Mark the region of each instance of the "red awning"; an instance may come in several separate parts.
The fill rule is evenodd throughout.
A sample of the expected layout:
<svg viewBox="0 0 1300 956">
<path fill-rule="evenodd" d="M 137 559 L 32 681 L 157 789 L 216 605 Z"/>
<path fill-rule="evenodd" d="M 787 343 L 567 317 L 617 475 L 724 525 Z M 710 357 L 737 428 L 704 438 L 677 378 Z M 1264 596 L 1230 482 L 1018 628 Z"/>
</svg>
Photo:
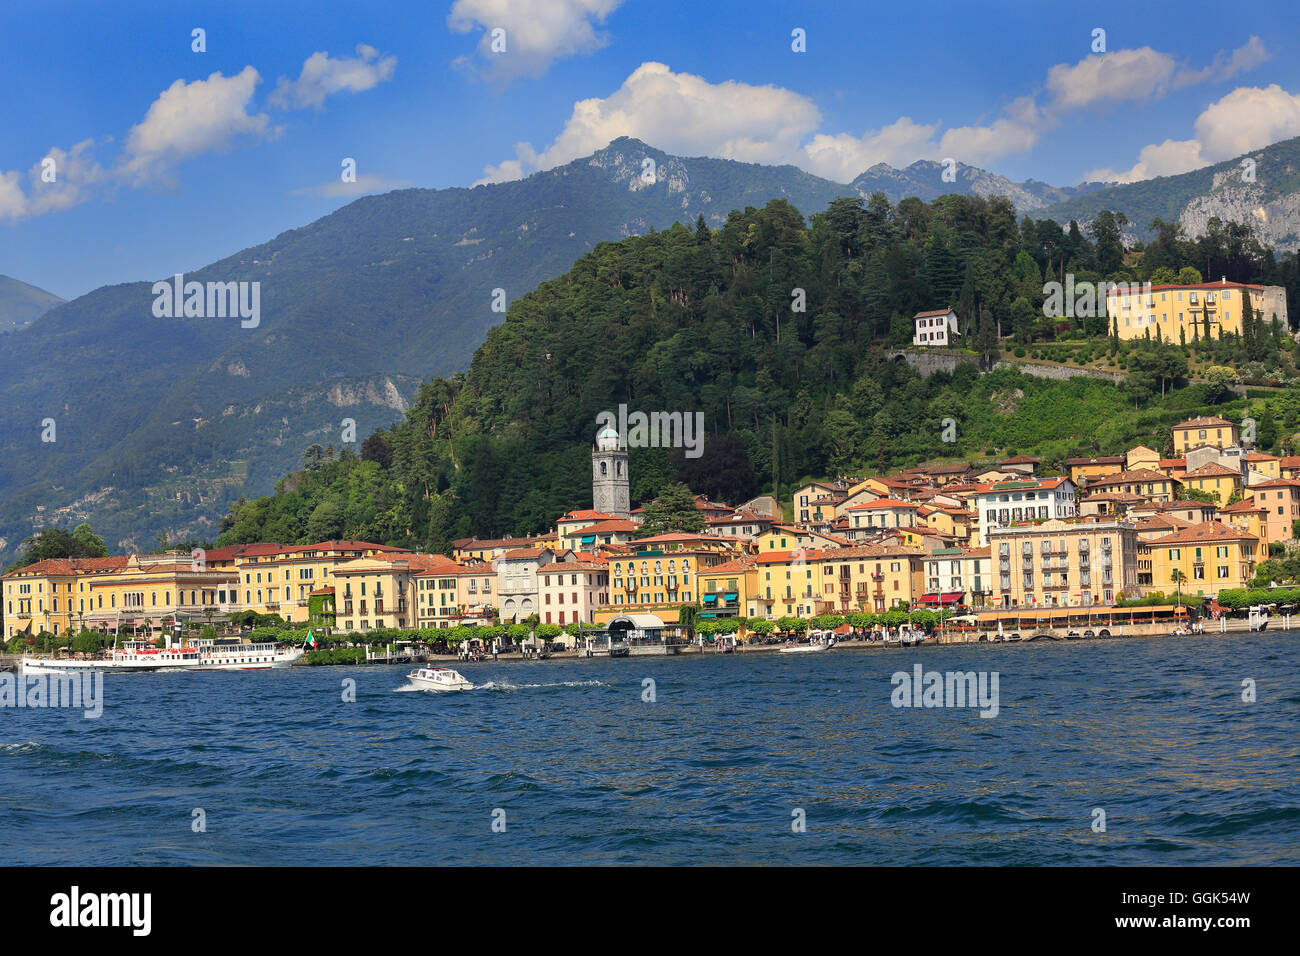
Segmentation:
<svg viewBox="0 0 1300 956">
<path fill-rule="evenodd" d="M 940 602 L 944 604 L 953 604 L 960 603 L 964 596 L 964 592 L 946 592 L 941 595 Z"/>
<path fill-rule="evenodd" d="M 922 595 L 919 601 L 920 604 L 935 604 L 939 603 L 939 593 L 928 593 Z"/>
</svg>

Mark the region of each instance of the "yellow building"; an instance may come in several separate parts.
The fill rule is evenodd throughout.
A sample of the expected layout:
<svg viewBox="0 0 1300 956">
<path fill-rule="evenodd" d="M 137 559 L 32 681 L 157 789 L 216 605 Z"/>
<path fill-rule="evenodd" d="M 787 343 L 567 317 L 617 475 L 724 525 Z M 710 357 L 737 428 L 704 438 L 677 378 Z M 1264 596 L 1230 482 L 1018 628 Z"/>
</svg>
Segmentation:
<svg viewBox="0 0 1300 956">
<path fill-rule="evenodd" d="M 202 622 L 215 621 L 239 609 L 236 572 L 206 568 L 187 554 L 172 552 L 155 555 L 132 555 L 119 569 L 78 576 L 76 583 L 76 624 L 96 630 L 113 631 L 119 627 L 152 630 L 161 628 L 171 620 Z"/>
<path fill-rule="evenodd" d="M 1093 479 L 1120 473 L 1125 470 L 1126 464 L 1125 456 L 1104 456 L 1100 457 L 1067 459 L 1064 463 L 1072 481 L 1077 487 L 1081 487 Z"/>
<path fill-rule="evenodd" d="M 1240 432 L 1237 425 L 1218 416 L 1208 416 L 1191 419 L 1173 426 L 1172 431 L 1175 457 L 1185 456 L 1187 451 L 1205 445 L 1221 448 L 1226 448 L 1238 444 Z"/>
<path fill-rule="evenodd" d="M 783 617 L 810 617 L 825 613 L 885 612 L 901 604 L 913 604 L 922 592 L 925 553 L 922 549 L 890 544 L 875 544 L 849 547 L 761 553 L 758 557 L 756 600 L 760 616 L 776 619 Z"/>
<path fill-rule="evenodd" d="M 1133 471 L 1143 469 L 1158 470 L 1160 459 L 1159 452 L 1144 445 L 1138 445 L 1128 451 L 1125 456 L 1125 471 Z"/>
<path fill-rule="evenodd" d="M 440 555 L 425 556 L 430 566 L 411 575 L 415 612 L 414 626 L 421 628 L 449 628 L 457 625 L 471 610 L 464 599 L 469 585 L 474 586 L 475 610 L 480 610 L 483 604 L 490 603 L 491 583 L 496 579 L 490 565 L 479 563 L 468 568 Z M 481 597 L 478 586 L 480 579 L 487 582 L 486 601 Z"/>
<path fill-rule="evenodd" d="M 78 630 L 80 626 L 76 614 L 76 581 L 98 574 L 120 571 L 129 560 L 127 556 L 101 558 L 46 559 L 3 575 L 5 639 L 11 638 L 17 633 L 39 634 L 43 632 L 59 635 Z"/>
<path fill-rule="evenodd" d="M 757 584 L 758 568 L 756 559 L 751 556 L 740 556 L 734 559 L 701 571 L 697 574 L 701 618 L 755 617 L 763 614 L 763 606 L 757 602 Z"/>
<path fill-rule="evenodd" d="M 387 554 L 411 554 L 404 549 L 370 542 L 344 541 L 329 541 L 306 545 L 247 545 L 234 556 L 240 584 L 242 609 L 264 614 L 277 614 L 287 621 L 304 624 L 310 617 L 309 602 L 311 592 L 335 586 L 334 575 L 339 565 L 364 557 Z"/>
<path fill-rule="evenodd" d="M 1121 593 L 1133 594 L 1138 586 L 1138 537 L 1136 524 L 1131 521 L 1050 519 L 1040 524 L 1025 524 L 994 528 L 989 534 L 993 567 L 993 605 L 1008 608 L 1112 605 Z"/>
<path fill-rule="evenodd" d="M 1268 326 L 1277 319 L 1282 329 L 1288 328 L 1285 288 L 1246 284 L 1222 281 L 1189 285 L 1176 284 L 1112 289 L 1107 293 L 1107 313 L 1111 329 L 1122 339 L 1159 338 L 1167 342 L 1192 342 L 1198 338 L 1220 338 L 1226 331 L 1240 336 L 1247 295 L 1255 316 Z"/>
<path fill-rule="evenodd" d="M 1210 462 L 1186 473 L 1184 481 L 1185 486 L 1212 495 L 1219 506 L 1227 505 L 1231 498 L 1242 493 L 1242 478 L 1240 472 L 1214 462 Z"/>
<path fill-rule="evenodd" d="M 1270 532 L 1268 517 L 1268 509 L 1261 503 L 1252 498 L 1247 498 L 1219 509 L 1214 520 L 1219 521 L 1239 531 L 1258 539 L 1260 543 L 1260 550 L 1263 556 L 1267 557 L 1269 542 L 1274 540 Z"/>
<path fill-rule="evenodd" d="M 340 562 L 333 571 L 336 606 L 336 622 L 340 631 L 353 632 L 384 628 L 413 628 L 419 626 L 419 615 L 414 609 L 418 606 L 420 574 L 430 571 L 450 571 L 456 564 L 444 556 L 404 552 L 394 553 L 379 553 Z M 453 583 L 449 590 L 454 596 L 455 588 Z"/>
<path fill-rule="evenodd" d="M 1281 480 L 1281 467 L 1282 460 L 1280 457 L 1258 452 L 1251 452 L 1246 457 L 1248 468 L 1252 471 L 1265 476 L 1271 481 Z"/>
<path fill-rule="evenodd" d="M 1180 483 L 1162 472 L 1147 468 L 1143 468 L 1097 477 L 1089 480 L 1087 488 L 1089 494 L 1102 493 L 1117 495 L 1138 495 L 1149 500 L 1167 502 L 1177 500 Z"/>
<path fill-rule="evenodd" d="M 1151 590 L 1167 593 L 1179 591 L 1184 594 L 1217 595 L 1221 590 L 1247 587 L 1253 577 L 1256 564 L 1266 557 L 1266 549 L 1262 552 L 1260 539 L 1216 521 L 1195 525 L 1150 541 L 1145 546 L 1151 561 Z M 1179 572 L 1180 580 L 1175 582 L 1174 571 Z"/>
<path fill-rule="evenodd" d="M 610 604 L 594 611 L 594 623 L 599 626 L 620 615 L 652 614 L 668 624 L 676 624 L 680 617 L 679 609 L 682 604 L 699 604 L 697 573 L 723 563 L 744 552 L 743 543 L 737 539 L 678 532 L 637 539 L 622 552 L 611 552 L 608 561 Z"/>
</svg>

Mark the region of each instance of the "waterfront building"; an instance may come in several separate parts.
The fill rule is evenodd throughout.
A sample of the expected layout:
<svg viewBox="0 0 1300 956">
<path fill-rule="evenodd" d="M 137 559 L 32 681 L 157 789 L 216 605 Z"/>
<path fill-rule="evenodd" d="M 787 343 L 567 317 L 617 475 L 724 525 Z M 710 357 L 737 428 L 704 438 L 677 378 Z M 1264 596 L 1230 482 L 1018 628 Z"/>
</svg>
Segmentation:
<svg viewBox="0 0 1300 956">
<path fill-rule="evenodd" d="M 520 623 L 538 611 L 538 585 L 537 574 L 539 569 L 572 554 L 569 550 L 558 554 L 550 548 L 533 547 L 508 550 L 494 562 L 496 573 L 496 590 L 499 603 L 498 611 L 502 624 Z"/>
<path fill-rule="evenodd" d="M 538 586 L 538 611 L 540 623 L 563 625 L 574 623 L 594 624 L 596 610 L 609 604 L 609 576 L 607 559 L 574 555 L 573 560 L 553 562 L 542 566 L 537 570 Z"/>
<path fill-rule="evenodd" d="M 1211 521 L 1194 525 L 1152 540 L 1143 546 L 1151 557 L 1151 589 L 1168 594 L 1180 590 L 1184 595 L 1216 596 L 1221 590 L 1247 587 L 1254 576 L 1255 565 L 1267 556 L 1266 549 L 1256 537 L 1217 521 Z M 1174 579 L 1174 571 L 1179 573 L 1180 581 Z"/>
<path fill-rule="evenodd" d="M 474 566 L 466 567 L 439 554 L 427 569 L 417 571 L 410 576 L 409 587 L 411 592 L 410 601 L 415 607 L 414 627 L 443 629 L 456 626 L 469 616 L 476 616 L 482 612 L 482 601 L 475 601 L 476 607 L 469 608 L 462 594 L 467 579 L 473 582 L 477 599 L 480 578 L 490 583 L 494 578 L 490 565 L 481 562 Z"/>
<path fill-rule="evenodd" d="M 1138 540 L 1136 523 L 1124 520 L 1053 519 L 1040 523 L 996 527 L 989 532 L 994 578 L 994 603 L 1002 608 L 1088 606 L 1114 603 L 1120 593 L 1133 594 L 1138 584 Z"/>
<path fill-rule="evenodd" d="M 309 624 L 313 591 L 324 591 L 335 585 L 334 576 L 338 567 L 344 563 L 371 556 L 412 554 L 405 549 L 371 542 L 333 540 L 306 545 L 244 545 L 232 556 L 240 584 L 239 609 L 278 615 L 286 621 L 303 624 Z M 208 553 L 223 557 L 219 549 Z"/>
<path fill-rule="evenodd" d="M 418 615 L 415 610 L 420 592 L 418 585 L 422 573 L 434 570 L 449 570 L 456 564 L 444 556 L 405 552 L 378 552 L 338 563 L 333 572 L 337 608 L 336 620 L 340 629 L 347 632 L 386 628 L 413 628 L 419 626 Z"/>
<path fill-rule="evenodd" d="M 76 581 L 76 624 L 93 630 L 114 631 L 119 627 L 144 628 L 151 632 L 177 620 L 189 620 L 201 623 L 216 621 L 241 608 L 238 595 L 238 576 L 234 571 L 205 569 L 187 553 L 169 552 L 161 554 L 129 556 L 121 566 L 101 573 L 79 574 Z"/>
<path fill-rule="evenodd" d="M 800 549 L 784 552 L 762 552 L 757 558 L 756 604 L 763 609 L 760 613 L 770 618 L 790 617 L 809 617 L 824 613 L 884 612 L 904 603 L 911 604 L 921 593 L 925 553 L 922 549 L 895 544 L 869 544 L 825 549 Z"/>
<path fill-rule="evenodd" d="M 10 639 L 18 633 L 63 635 L 79 629 L 85 621 L 78 618 L 78 605 L 84 617 L 86 609 L 86 591 L 82 588 L 78 604 L 77 583 L 93 575 L 121 571 L 129 560 L 127 556 L 99 558 L 58 558 L 46 559 L 7 573 L 0 580 L 3 584 L 5 638 Z"/>
<path fill-rule="evenodd" d="M 684 604 L 698 604 L 699 596 L 696 573 L 723 563 L 744 552 L 744 544 L 738 540 L 681 532 L 672 532 L 635 540 L 621 553 L 611 553 L 608 558 L 610 586 L 610 604 L 597 610 L 594 621 L 600 625 L 619 615 L 653 614 L 665 623 L 674 624 L 680 619 L 679 607 Z"/>
<path fill-rule="evenodd" d="M 697 575 L 701 610 L 698 617 L 706 619 L 718 619 L 763 616 L 765 608 L 757 599 L 758 562 L 753 556 L 741 555 L 729 561 L 699 571 Z"/>
<path fill-rule="evenodd" d="M 918 605 L 924 607 L 950 608 L 959 605 L 975 608 L 981 608 L 990 605 L 993 591 L 991 546 L 979 548 L 952 547 L 933 551 L 924 560 L 924 574 L 925 590 L 918 599 Z"/>
</svg>

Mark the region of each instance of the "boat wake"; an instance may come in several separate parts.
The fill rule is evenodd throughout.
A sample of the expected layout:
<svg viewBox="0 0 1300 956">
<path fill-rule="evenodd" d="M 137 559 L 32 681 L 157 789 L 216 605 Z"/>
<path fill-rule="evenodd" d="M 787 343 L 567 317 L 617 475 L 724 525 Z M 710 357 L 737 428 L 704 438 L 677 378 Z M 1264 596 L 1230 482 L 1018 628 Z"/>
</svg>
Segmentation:
<svg viewBox="0 0 1300 956">
<path fill-rule="evenodd" d="M 569 681 L 541 683 L 516 684 L 506 681 L 489 681 L 475 687 L 474 690 L 495 691 L 510 691 L 530 689 L 538 689 L 562 687 L 579 687 L 608 686 L 603 682 L 596 680 L 583 680 L 581 681 Z"/>
</svg>

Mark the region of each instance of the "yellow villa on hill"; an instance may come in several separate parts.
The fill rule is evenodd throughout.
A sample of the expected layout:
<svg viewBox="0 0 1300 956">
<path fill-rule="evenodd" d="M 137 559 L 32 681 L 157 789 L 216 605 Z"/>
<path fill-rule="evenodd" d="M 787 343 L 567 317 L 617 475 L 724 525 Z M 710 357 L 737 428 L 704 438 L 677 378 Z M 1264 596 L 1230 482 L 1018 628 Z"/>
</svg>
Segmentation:
<svg viewBox="0 0 1300 956">
<path fill-rule="evenodd" d="M 1226 448 L 1237 444 L 1240 436 L 1239 428 L 1236 424 L 1216 416 L 1194 418 L 1172 426 L 1173 445 L 1175 457 L 1185 456 L 1186 452 L 1197 447 L 1208 445 L 1213 447 Z"/>
<path fill-rule="evenodd" d="M 1215 462 L 1210 462 L 1186 473 L 1184 485 L 1212 495 L 1220 506 L 1225 506 L 1234 495 L 1240 495 L 1242 491 L 1242 478 L 1239 472 Z"/>
<path fill-rule="evenodd" d="M 1184 594 L 1217 595 L 1221 590 L 1247 587 L 1253 577 L 1256 564 L 1267 557 L 1266 546 L 1256 537 L 1217 521 L 1211 521 L 1195 525 L 1150 541 L 1143 547 L 1150 559 L 1152 589 L 1169 593 L 1179 590 Z M 1174 581 L 1175 570 L 1181 575 L 1181 582 Z"/>
</svg>

